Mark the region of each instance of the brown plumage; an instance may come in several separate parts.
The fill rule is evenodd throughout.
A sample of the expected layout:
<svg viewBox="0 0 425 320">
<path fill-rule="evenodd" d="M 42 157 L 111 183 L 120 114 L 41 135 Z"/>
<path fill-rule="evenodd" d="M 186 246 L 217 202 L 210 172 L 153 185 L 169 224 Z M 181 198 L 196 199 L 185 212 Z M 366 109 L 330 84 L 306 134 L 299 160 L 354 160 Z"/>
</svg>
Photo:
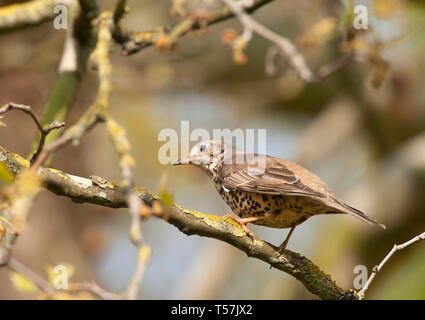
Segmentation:
<svg viewBox="0 0 425 320">
<path fill-rule="evenodd" d="M 329 214 L 342 213 L 349 214 L 371 224 L 375 224 L 385 228 L 385 226 L 358 210 L 346 204 L 342 200 L 338 199 L 321 179 L 306 169 L 295 163 L 290 161 L 269 156 L 265 156 L 262 168 L 258 163 L 248 164 L 247 155 L 243 152 L 224 145 L 219 141 L 203 141 L 193 147 L 188 158 L 175 164 L 191 164 L 199 167 L 211 177 L 218 192 L 239 218 L 234 220 L 238 222 L 249 232 L 245 225 L 250 222 L 256 224 L 276 228 L 292 228 L 280 248 L 284 249 L 295 227 L 314 215 L 321 214 Z M 237 160 L 243 160 L 239 164 Z"/>
</svg>

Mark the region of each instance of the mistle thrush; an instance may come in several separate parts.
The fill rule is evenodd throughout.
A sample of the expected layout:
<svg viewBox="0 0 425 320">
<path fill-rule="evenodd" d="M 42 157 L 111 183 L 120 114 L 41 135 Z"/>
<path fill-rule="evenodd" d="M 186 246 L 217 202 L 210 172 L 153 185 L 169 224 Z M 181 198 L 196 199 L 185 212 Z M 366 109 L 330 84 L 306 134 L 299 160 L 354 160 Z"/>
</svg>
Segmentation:
<svg viewBox="0 0 425 320">
<path fill-rule="evenodd" d="M 276 228 L 290 228 L 288 235 L 280 247 L 281 250 L 285 249 L 289 239 L 295 228 L 313 215 L 324 214 L 335 214 L 339 213 L 349 214 L 366 222 L 386 228 L 374 219 L 338 199 L 321 179 L 306 169 L 291 161 L 264 155 L 263 168 L 259 167 L 259 163 L 248 162 L 248 154 L 226 145 L 219 141 L 202 141 L 193 147 L 188 158 L 182 159 L 174 164 L 191 164 L 200 168 L 212 179 L 217 190 L 221 196 L 239 218 L 228 216 L 242 225 L 246 232 L 251 233 L 245 224 L 249 223 Z"/>
</svg>

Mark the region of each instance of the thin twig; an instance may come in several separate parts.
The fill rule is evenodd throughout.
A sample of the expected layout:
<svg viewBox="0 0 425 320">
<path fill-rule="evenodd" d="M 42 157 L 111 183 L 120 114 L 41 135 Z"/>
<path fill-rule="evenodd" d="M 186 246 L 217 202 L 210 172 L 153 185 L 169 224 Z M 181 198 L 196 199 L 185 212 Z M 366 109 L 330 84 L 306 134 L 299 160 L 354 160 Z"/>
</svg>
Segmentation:
<svg viewBox="0 0 425 320">
<path fill-rule="evenodd" d="M 11 257 L 8 262 L 8 267 L 12 270 L 18 273 L 32 281 L 40 290 L 49 296 L 54 296 L 56 291 L 56 290 L 52 288 L 49 282 L 37 274 L 21 263 L 15 259 L 16 258 Z"/>
<path fill-rule="evenodd" d="M 37 116 L 33 112 L 31 107 L 26 105 L 14 103 L 12 102 L 5 105 L 0 108 L 0 115 L 5 113 L 11 110 L 19 110 L 24 112 L 30 115 L 36 124 L 41 133 L 42 132 L 45 131 L 44 130 Z"/>
<path fill-rule="evenodd" d="M 32 165 L 36 161 L 42 150 L 43 149 L 46 137 L 52 130 L 61 128 L 65 126 L 65 122 L 53 121 L 47 128 L 43 128 L 41 123 L 38 118 L 32 110 L 30 106 L 14 103 L 11 102 L 7 104 L 0 108 L 0 115 L 7 112 L 11 110 L 19 110 L 29 114 L 36 124 L 41 136 L 36 150 L 32 156 L 30 162 Z"/>
<path fill-rule="evenodd" d="M 114 28 L 113 33 L 114 41 L 122 45 L 122 53 L 125 55 L 131 55 L 151 46 L 162 36 L 166 35 L 166 41 L 162 45 L 169 48 L 173 45 L 176 40 L 192 31 L 221 22 L 234 17 L 234 13 L 226 6 L 208 11 L 202 11 L 200 15 L 190 14 L 174 24 L 166 26 L 159 26 L 151 30 L 145 31 L 135 31 L 127 30 L 125 27 L 118 23 Z M 252 13 L 263 6 L 273 1 L 274 0 L 253 0 L 250 6 L 245 7 L 246 13 Z"/>
<path fill-rule="evenodd" d="M 291 40 L 278 34 L 259 23 L 248 14 L 244 10 L 241 5 L 233 0 L 222 0 L 234 13 L 240 21 L 244 27 L 244 32 L 242 36 L 247 41 L 249 41 L 251 37 L 251 33 L 256 33 L 274 44 L 267 52 L 265 61 L 266 69 L 266 74 L 271 75 L 275 75 L 276 73 L 274 62 L 275 57 L 279 54 L 284 57 L 287 62 L 297 73 L 301 80 L 307 83 L 313 83 L 323 80 L 346 65 L 351 61 L 350 55 L 343 55 L 323 66 L 315 73 L 311 71 L 302 55 L 298 50 Z"/>
<path fill-rule="evenodd" d="M 40 141 L 36 150 L 32 156 L 30 160 L 31 165 L 32 164 L 36 161 L 42 150 L 43 149 L 46 138 L 46 137 L 52 130 L 57 129 L 58 129 L 65 126 L 65 122 L 53 121 L 47 128 L 42 130 L 41 133 Z"/>
<path fill-rule="evenodd" d="M 137 295 L 140 289 L 141 284 L 146 270 L 147 265 L 150 259 L 151 251 L 149 247 L 144 245 L 140 245 L 138 255 L 138 259 L 135 271 L 130 281 L 126 295 L 129 300 L 133 300 L 137 299 Z"/>
<path fill-rule="evenodd" d="M 318 71 L 316 72 L 316 76 L 317 80 L 322 80 L 326 78 L 337 71 L 341 69 L 347 65 L 352 61 L 352 59 L 351 55 L 341 55 L 334 60 L 320 67 Z"/>
<path fill-rule="evenodd" d="M 89 292 L 104 300 L 116 300 L 120 299 L 120 295 L 112 292 L 110 292 L 104 289 L 97 284 L 93 282 L 82 282 L 80 283 L 72 283 L 70 286 L 70 291 L 82 291 Z"/>
<path fill-rule="evenodd" d="M 48 281 L 34 272 L 30 269 L 17 260 L 11 256 L 8 263 L 8 267 L 15 272 L 20 274 L 28 279 L 33 283 L 44 293 L 49 297 L 53 297 L 61 291 L 54 289 Z M 69 292 L 73 292 L 84 291 L 89 292 L 104 300 L 115 300 L 120 299 L 120 295 L 110 292 L 104 289 L 97 284 L 93 282 L 82 282 L 80 283 L 74 283 L 70 284 Z"/>
<path fill-rule="evenodd" d="M 385 257 L 381 262 L 380 264 L 374 267 L 371 274 L 369 278 L 363 287 L 358 293 L 359 298 L 362 299 L 364 298 L 366 290 L 370 287 L 369 286 L 376 276 L 376 275 L 382 268 L 395 252 L 401 250 L 414 243 L 420 241 L 425 240 L 425 232 L 424 232 L 419 235 L 406 242 L 399 245 L 394 245 L 392 249 Z"/>
</svg>

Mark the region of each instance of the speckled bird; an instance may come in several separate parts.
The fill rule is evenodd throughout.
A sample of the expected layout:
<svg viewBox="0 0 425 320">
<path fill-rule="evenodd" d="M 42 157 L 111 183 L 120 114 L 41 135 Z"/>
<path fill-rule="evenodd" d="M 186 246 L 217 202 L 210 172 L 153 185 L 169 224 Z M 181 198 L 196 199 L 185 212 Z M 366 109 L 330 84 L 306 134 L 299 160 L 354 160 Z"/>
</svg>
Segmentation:
<svg viewBox="0 0 425 320">
<path fill-rule="evenodd" d="M 188 164 L 195 165 L 204 171 L 213 181 L 217 191 L 238 217 L 227 215 L 242 226 L 247 233 L 252 234 L 246 225 L 250 223 L 275 228 L 290 228 L 288 235 L 280 246 L 280 250 L 284 250 L 295 228 L 312 216 L 322 214 L 349 214 L 363 221 L 385 228 L 385 226 L 358 210 L 346 204 L 335 196 L 325 183 L 318 177 L 298 164 L 290 161 L 266 155 L 263 163 L 266 165 L 261 168 L 258 164 L 247 161 L 249 155 L 219 141 L 210 140 L 200 142 L 193 147 L 188 157 L 176 162 L 175 165 Z"/>
</svg>

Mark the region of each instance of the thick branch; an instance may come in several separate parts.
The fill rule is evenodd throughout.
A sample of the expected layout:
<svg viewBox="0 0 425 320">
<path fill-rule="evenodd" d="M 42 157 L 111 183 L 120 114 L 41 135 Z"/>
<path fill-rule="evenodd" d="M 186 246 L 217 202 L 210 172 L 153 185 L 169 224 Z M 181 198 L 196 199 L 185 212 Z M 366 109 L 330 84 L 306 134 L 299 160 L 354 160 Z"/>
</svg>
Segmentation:
<svg viewBox="0 0 425 320">
<path fill-rule="evenodd" d="M 54 8 L 57 4 L 55 0 L 34 0 L 29 2 L 5 6 L 0 8 L 0 33 L 37 25 L 54 18 Z"/>
<path fill-rule="evenodd" d="M 309 291 L 323 299 L 358 299 L 356 292 L 352 290 L 346 290 L 337 286 L 333 280 L 311 261 L 300 254 L 287 250 L 280 254 L 276 247 L 264 241 L 250 238 L 241 227 L 230 219 L 220 217 L 186 209 L 174 203 L 161 218 L 173 225 L 185 234 L 204 236 L 221 240 L 243 251 L 249 256 L 262 260 L 271 266 L 287 273 L 298 279 Z M 53 193 L 71 198 L 73 201 L 81 203 L 86 202 L 116 208 L 127 207 L 127 202 L 125 188 L 95 176 L 90 179 L 73 176 L 58 170 L 41 167 L 40 173 L 44 186 Z M 5 163 L 10 170 L 16 174 L 28 167 L 29 163 L 19 155 L 13 154 L 0 147 L 0 161 Z M 146 189 L 134 188 L 135 192 L 146 205 L 151 206 L 160 199 Z"/>
</svg>

